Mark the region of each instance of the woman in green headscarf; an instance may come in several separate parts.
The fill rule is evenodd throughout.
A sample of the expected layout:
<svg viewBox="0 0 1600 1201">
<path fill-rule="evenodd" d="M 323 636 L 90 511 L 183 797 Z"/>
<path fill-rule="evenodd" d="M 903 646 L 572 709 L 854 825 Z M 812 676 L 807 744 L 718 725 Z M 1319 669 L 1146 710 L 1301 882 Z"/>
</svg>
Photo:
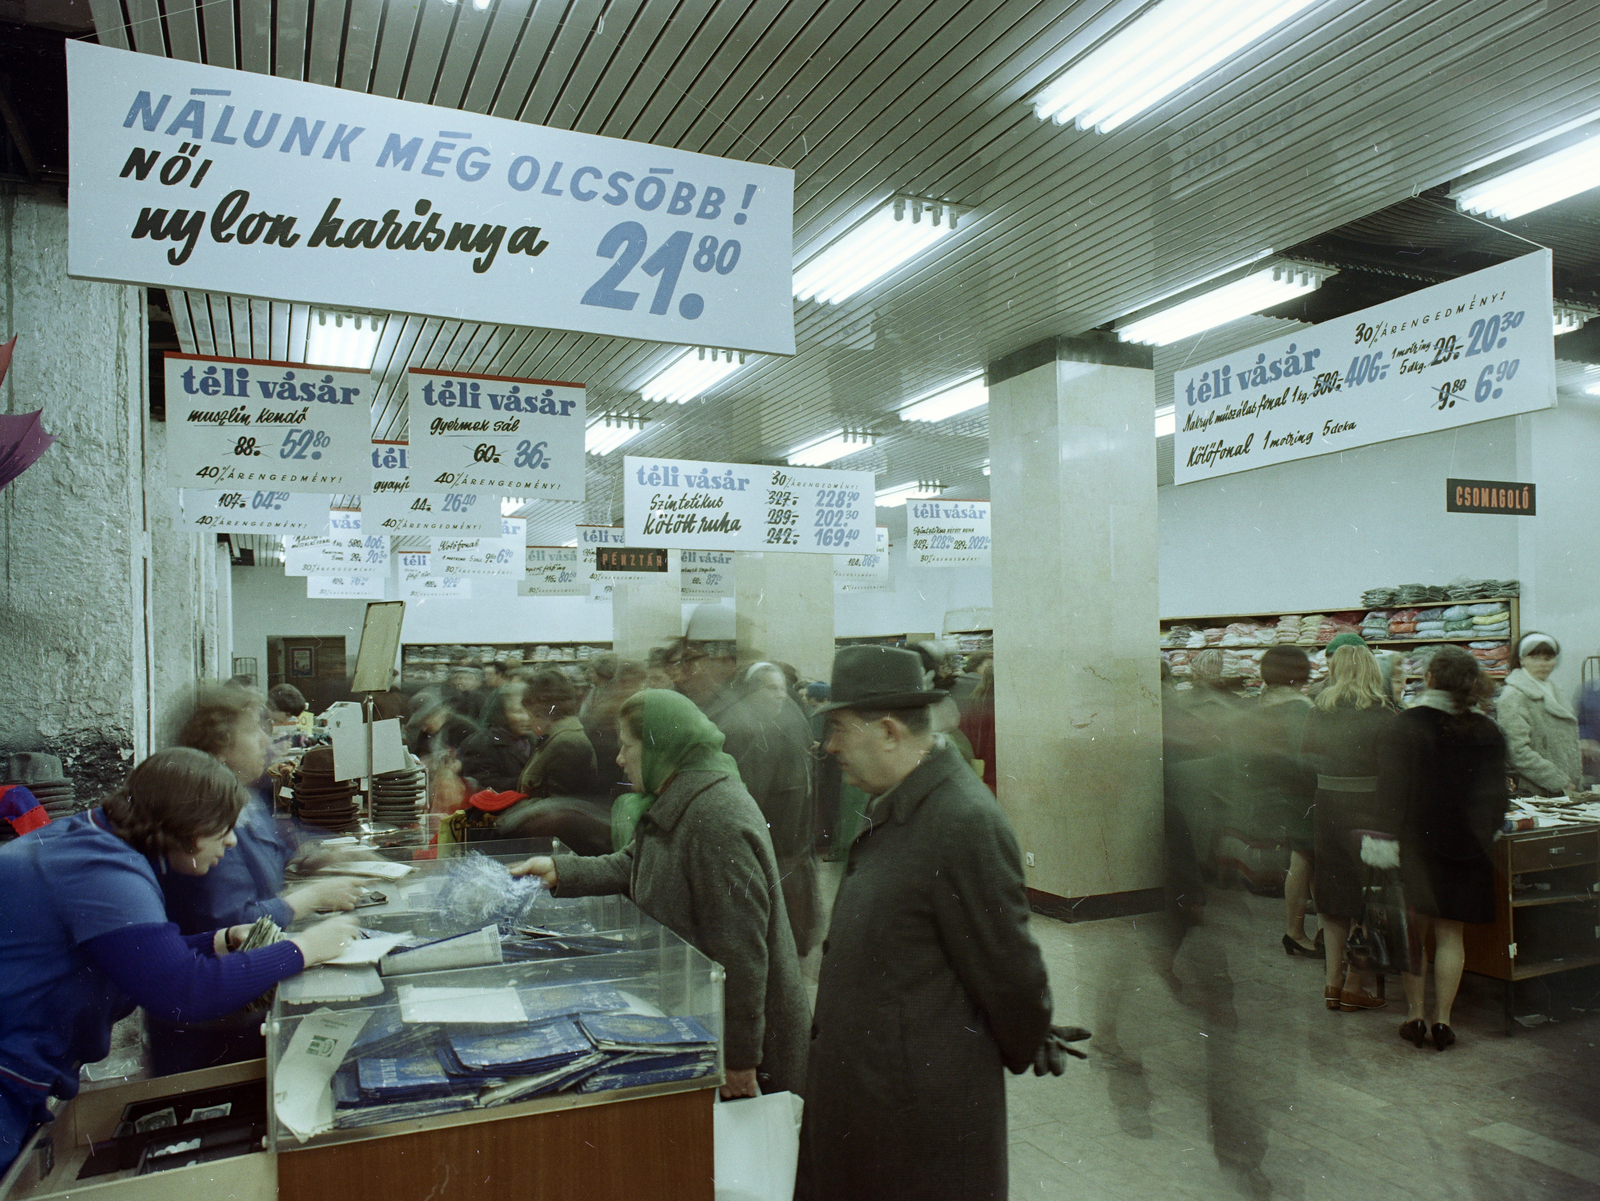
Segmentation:
<svg viewBox="0 0 1600 1201">
<path fill-rule="evenodd" d="M 759 1092 L 803 1091 L 810 1017 L 769 834 L 759 808 L 742 785 L 734 760 L 722 751 L 723 734 L 685 695 L 663 690 L 645 690 L 628 699 L 620 711 L 618 763 L 636 790 L 618 799 L 612 813 L 613 838 L 619 849 L 607 856 L 536 856 L 512 869 L 517 875 L 538 874 L 561 896 L 622 893 L 724 968 L 724 1097 L 755 1096 Z"/>
</svg>

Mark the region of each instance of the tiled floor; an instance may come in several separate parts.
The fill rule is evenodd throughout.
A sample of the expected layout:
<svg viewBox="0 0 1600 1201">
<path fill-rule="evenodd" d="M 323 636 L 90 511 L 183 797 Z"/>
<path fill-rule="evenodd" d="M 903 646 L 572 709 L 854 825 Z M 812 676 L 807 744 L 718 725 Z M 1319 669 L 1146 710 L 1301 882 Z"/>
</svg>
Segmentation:
<svg viewBox="0 0 1600 1201">
<path fill-rule="evenodd" d="M 1011 1196 L 1016 1201 L 1129 1201 L 1282 1197 L 1305 1201 L 1409 1198 L 1536 1201 L 1600 1196 L 1600 999 L 1589 1015 L 1563 1008 L 1561 1020 L 1504 1036 L 1499 986 L 1469 975 L 1453 1017 L 1460 1042 L 1446 1053 L 1416 1049 L 1396 1036 L 1405 1011 L 1396 979 L 1386 1010 L 1333 1014 L 1322 1007 L 1322 963 L 1284 955 L 1278 943 L 1282 901 L 1226 892 L 1214 895 L 1204 922 L 1184 939 L 1175 956 L 1161 921 L 1142 918 L 1071 925 L 1036 917 L 1034 927 L 1050 966 L 1058 1020 L 1094 1030 L 1089 1061 L 1072 1060 L 1063 1078 L 1010 1078 Z"/>
</svg>

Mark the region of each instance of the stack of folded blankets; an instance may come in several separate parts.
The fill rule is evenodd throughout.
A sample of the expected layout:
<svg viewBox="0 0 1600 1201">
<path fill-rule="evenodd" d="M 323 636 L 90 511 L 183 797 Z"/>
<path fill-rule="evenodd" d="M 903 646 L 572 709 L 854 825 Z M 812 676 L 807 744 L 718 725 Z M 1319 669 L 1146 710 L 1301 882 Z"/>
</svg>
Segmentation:
<svg viewBox="0 0 1600 1201">
<path fill-rule="evenodd" d="M 1366 590 L 1362 597 L 1363 604 L 1370 608 L 1391 607 L 1398 603 L 1396 589 L 1383 587 Z"/>
<path fill-rule="evenodd" d="M 1440 607 L 1420 610 L 1416 613 L 1414 630 L 1411 636 L 1421 639 L 1426 638 L 1431 639 L 1445 637 L 1446 629 L 1443 613 L 1446 611 Z"/>
<path fill-rule="evenodd" d="M 1510 616 L 1509 611 L 1504 604 L 1490 603 L 1481 603 L 1465 606 L 1466 610 L 1472 621 L 1472 626 L 1464 632 L 1486 639 L 1491 638 L 1510 638 Z"/>
<path fill-rule="evenodd" d="M 1396 603 L 1402 606 L 1412 606 L 1445 601 L 1449 599 L 1448 591 L 1443 585 L 1405 584 L 1395 589 Z"/>
<path fill-rule="evenodd" d="M 1276 627 L 1276 643 L 1281 644 L 1293 644 L 1299 641 L 1300 628 L 1302 619 L 1300 615 L 1289 614 L 1281 616 Z"/>
<path fill-rule="evenodd" d="M 1310 614 L 1301 616 L 1299 620 L 1299 632 L 1295 642 L 1302 644 L 1314 644 L 1325 639 L 1319 639 L 1319 633 L 1327 617 L 1323 614 Z"/>
<path fill-rule="evenodd" d="M 1368 611 L 1363 618 L 1358 633 L 1366 642 L 1384 641 L 1390 637 L 1390 613 L 1382 609 Z"/>
<path fill-rule="evenodd" d="M 1220 645 L 1224 647 L 1255 646 L 1274 645 L 1277 641 L 1277 632 L 1276 627 L 1249 621 L 1233 623 L 1226 627 Z"/>
<path fill-rule="evenodd" d="M 1473 581 L 1459 580 L 1447 586 L 1447 599 L 1455 602 L 1515 597 L 1520 596 L 1520 582 L 1515 580 L 1485 580 Z"/>
<path fill-rule="evenodd" d="M 1325 616 L 1318 627 L 1314 641 L 1323 645 L 1340 635 L 1346 633 L 1359 633 L 1358 626 L 1359 617 L 1352 613 L 1344 613 Z"/>
<path fill-rule="evenodd" d="M 1497 677 L 1505 677 L 1509 667 L 1510 647 L 1509 642 L 1499 642 L 1485 641 L 1468 643 L 1468 650 L 1477 660 L 1487 674 Z"/>
<path fill-rule="evenodd" d="M 1185 625 L 1179 625 L 1163 632 L 1161 643 L 1163 648 L 1203 649 L 1207 645 L 1205 635 L 1196 627 Z"/>
</svg>

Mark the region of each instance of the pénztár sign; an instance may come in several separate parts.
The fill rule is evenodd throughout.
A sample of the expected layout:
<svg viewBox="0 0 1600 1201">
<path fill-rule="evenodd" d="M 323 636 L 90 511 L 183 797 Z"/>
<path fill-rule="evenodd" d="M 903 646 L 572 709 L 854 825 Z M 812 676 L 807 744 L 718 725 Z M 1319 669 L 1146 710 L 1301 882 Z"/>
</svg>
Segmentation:
<svg viewBox="0 0 1600 1201">
<path fill-rule="evenodd" d="M 1555 401 L 1550 252 L 1542 250 L 1176 373 L 1175 483 L 1180 484 L 1550 407 Z"/>
<path fill-rule="evenodd" d="M 791 288 L 793 172 L 783 169 L 72 41 L 67 45 L 70 133 L 69 273 L 78 278 L 249 295 L 293 301 L 783 354 L 795 353 Z"/>
</svg>

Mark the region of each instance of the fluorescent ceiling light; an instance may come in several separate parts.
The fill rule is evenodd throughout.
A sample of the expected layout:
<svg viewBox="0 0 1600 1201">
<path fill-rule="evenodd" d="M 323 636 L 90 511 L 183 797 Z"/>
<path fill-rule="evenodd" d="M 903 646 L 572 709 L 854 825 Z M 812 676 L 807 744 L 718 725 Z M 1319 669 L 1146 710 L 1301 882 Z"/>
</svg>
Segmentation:
<svg viewBox="0 0 1600 1201">
<path fill-rule="evenodd" d="M 786 460 L 793 466 L 822 466 L 872 447 L 875 441 L 871 435 L 842 432 L 788 452 Z"/>
<path fill-rule="evenodd" d="M 383 319 L 371 315 L 339 313 L 315 310 L 308 337 L 306 361 L 312 364 L 370 370 L 380 337 Z"/>
<path fill-rule="evenodd" d="M 1600 186 L 1600 129 L 1586 139 L 1490 178 L 1463 188 L 1452 194 L 1462 209 L 1503 220 L 1509 220 Z"/>
<path fill-rule="evenodd" d="M 989 477 L 991 474 L 991 464 L 986 460 L 982 466 L 982 473 L 985 477 Z"/>
<path fill-rule="evenodd" d="M 1592 310 L 1557 303 L 1553 310 L 1553 335 L 1558 336 L 1576 331 L 1597 314 Z"/>
<path fill-rule="evenodd" d="M 988 404 L 988 393 L 981 374 L 927 395 L 898 411 L 904 421 L 938 422 Z"/>
<path fill-rule="evenodd" d="M 885 205 L 812 258 L 794 274 L 793 293 L 797 300 L 816 300 L 823 303 L 836 303 L 861 291 L 956 230 L 959 211 L 950 206 L 911 197 L 895 196 Z"/>
<path fill-rule="evenodd" d="M 1175 434 L 1176 425 L 1175 404 L 1159 407 L 1155 412 L 1154 423 L 1154 433 L 1157 438 Z"/>
<path fill-rule="evenodd" d="M 1115 330 L 1124 340 L 1159 345 L 1165 345 L 1309 293 L 1319 288 L 1327 275 L 1290 264 L 1277 264 L 1152 314 L 1138 318 Z"/>
<path fill-rule="evenodd" d="M 875 497 L 876 507 L 889 508 L 903 506 L 908 500 L 919 499 L 928 499 L 936 497 L 942 492 L 942 486 L 924 481 L 900 486 L 877 492 Z"/>
<path fill-rule="evenodd" d="M 744 353 L 690 347 L 641 387 L 640 391 L 644 400 L 676 403 L 684 403 L 708 391 L 742 367 L 745 361 Z"/>
<path fill-rule="evenodd" d="M 585 439 L 585 451 L 590 454 L 605 455 L 621 446 L 643 432 L 643 419 L 609 416 L 591 423 L 587 428 Z"/>
<path fill-rule="evenodd" d="M 1075 62 L 1037 94 L 1033 101 L 1038 118 L 1097 132 L 1110 132 L 1152 107 L 1305 9 L 1312 0 L 1162 0 Z"/>
<path fill-rule="evenodd" d="M 501 510 L 503 518 L 511 516 L 528 503 L 527 498 L 515 497 L 502 497 L 501 502 Z"/>
</svg>

